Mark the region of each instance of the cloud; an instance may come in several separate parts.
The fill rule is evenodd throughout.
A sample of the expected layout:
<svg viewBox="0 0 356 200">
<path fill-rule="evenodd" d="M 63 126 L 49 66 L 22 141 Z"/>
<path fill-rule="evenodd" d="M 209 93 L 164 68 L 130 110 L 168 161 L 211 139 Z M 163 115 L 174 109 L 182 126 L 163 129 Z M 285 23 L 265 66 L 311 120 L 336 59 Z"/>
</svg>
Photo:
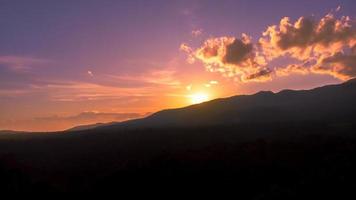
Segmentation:
<svg viewBox="0 0 356 200">
<path fill-rule="evenodd" d="M 317 64 L 312 67 L 312 71 L 315 73 L 328 74 L 333 76 L 342 80 L 346 80 L 350 78 L 351 77 L 355 77 L 356 75 L 356 44 L 350 51 L 349 53 L 342 52 L 338 52 L 334 54 L 331 56 L 326 57 L 322 57 Z"/>
<path fill-rule="evenodd" d="M 202 29 L 195 29 L 197 30 L 192 30 L 191 34 L 192 34 L 193 37 L 197 37 L 201 35 L 202 35 L 203 31 Z"/>
<path fill-rule="evenodd" d="M 133 100 L 142 102 L 150 100 L 155 98 L 159 95 L 164 95 L 172 92 L 173 88 L 176 91 L 183 90 L 184 88 L 178 78 L 174 69 L 161 69 L 146 71 L 138 74 L 116 75 L 96 75 L 95 79 L 84 81 L 86 80 L 57 79 L 40 77 L 27 80 L 23 82 L 16 81 L 16 84 L 8 83 L 8 80 L 3 80 L 2 84 L 0 84 L 0 97 L 13 98 L 27 98 L 38 97 L 56 102 L 78 102 L 85 101 L 108 100 L 114 100 L 127 102 Z"/>
<path fill-rule="evenodd" d="M 256 82 L 263 82 L 272 80 L 271 72 L 273 72 L 270 69 L 266 68 L 260 70 L 255 73 L 250 74 L 242 77 L 243 82 L 255 81 Z"/>
<path fill-rule="evenodd" d="M 204 42 L 203 46 L 198 49 L 195 53 L 196 57 L 205 63 L 210 64 L 222 66 L 227 65 L 243 65 L 247 61 L 253 60 L 253 46 L 249 39 L 246 35 L 242 35 L 244 36 L 240 39 L 232 37 L 225 37 L 215 38 L 209 39 Z"/>
<path fill-rule="evenodd" d="M 94 77 L 94 75 L 92 71 L 87 71 L 87 73 L 89 76 Z"/>
<path fill-rule="evenodd" d="M 51 101 L 73 102 L 82 101 L 105 100 L 111 100 L 113 99 L 118 100 L 127 99 L 124 101 L 128 101 L 128 99 L 145 99 L 150 98 L 154 96 L 160 92 L 165 92 L 170 91 L 168 87 L 158 87 L 158 85 L 141 85 L 133 87 L 120 87 L 112 85 L 103 84 L 99 83 L 93 83 L 76 81 L 60 80 L 52 80 L 48 81 L 44 80 L 37 83 L 32 83 L 27 87 L 23 89 L 0 89 L 0 97 L 12 97 L 16 98 L 23 97 L 21 98 L 28 97 L 39 96 L 42 98 L 47 98 Z"/>
<path fill-rule="evenodd" d="M 192 86 L 194 85 L 190 84 L 187 86 L 186 85 L 186 90 L 191 91 L 192 90 Z"/>
<path fill-rule="evenodd" d="M 30 91 L 25 89 L 0 89 L 0 97 L 16 97 L 24 95 L 30 93 Z"/>
<path fill-rule="evenodd" d="M 229 37 L 224 37 L 212 38 L 208 39 L 204 42 L 202 46 L 194 50 L 190 47 L 185 44 L 181 49 L 186 52 L 188 56 L 200 61 L 204 64 L 207 70 L 213 72 L 219 72 L 223 74 L 223 76 L 230 77 L 235 77 L 239 78 L 239 80 L 244 82 L 257 80 L 259 78 L 259 74 L 263 75 L 264 77 L 268 76 L 267 70 L 265 67 L 265 62 L 263 58 L 259 55 L 251 41 L 251 38 L 245 34 L 242 34 L 241 38 Z"/>
<path fill-rule="evenodd" d="M 337 12 L 341 10 L 341 6 L 340 5 L 334 10 Z"/>
<path fill-rule="evenodd" d="M 271 80 L 275 76 L 287 76 L 291 74 L 297 74 L 304 75 L 312 73 L 317 74 L 327 74 L 339 79 L 345 80 L 356 76 L 355 54 L 356 44 L 356 31 L 353 26 L 355 22 L 349 16 L 343 16 L 339 18 L 335 17 L 333 13 L 329 13 L 319 20 L 313 17 L 301 17 L 294 22 L 287 17 L 282 18 L 278 24 L 269 26 L 258 39 L 256 44 L 253 44 L 250 37 L 243 33 L 241 38 L 229 37 L 225 36 L 207 39 L 201 46 L 195 49 L 186 44 L 182 45 L 180 49 L 188 55 L 189 60 L 197 60 L 202 62 L 208 71 L 213 72 L 219 72 L 226 77 L 231 77 L 235 80 L 243 82 L 258 81 L 262 82 Z M 271 65 L 277 58 L 292 58 L 294 61 L 277 68 Z M 335 12 L 339 11 L 341 7 L 337 7 Z"/>
<path fill-rule="evenodd" d="M 287 65 L 287 67 L 280 68 L 276 68 L 275 71 L 276 75 L 279 76 L 287 76 L 291 74 L 298 74 L 305 75 L 310 73 L 309 69 L 303 66 L 295 64 L 289 64 L 291 65 Z"/>
<path fill-rule="evenodd" d="M 355 76 L 356 67 L 354 61 L 355 59 L 356 31 L 352 26 L 352 22 L 350 18 L 344 16 L 338 19 L 331 12 L 319 20 L 313 18 L 301 17 L 295 22 L 291 23 L 289 17 L 284 17 L 278 25 L 269 26 L 263 34 L 263 37 L 259 39 L 259 44 L 267 61 L 284 56 L 292 57 L 304 63 L 315 63 L 315 65 L 304 65 L 300 63 L 286 66 L 285 69 L 281 68 L 276 71 L 276 74 L 284 76 L 293 73 L 306 74 L 310 73 L 325 74 L 331 75 L 341 80 L 345 80 Z M 344 52 L 352 52 L 348 54 Z"/>
<path fill-rule="evenodd" d="M 113 75 L 97 76 L 95 82 L 67 81 L 52 81 L 39 85 L 35 85 L 34 91 L 43 91 L 54 101 L 80 101 L 93 100 L 116 99 L 128 98 L 135 99 L 145 99 L 154 97 L 158 94 L 163 94 L 168 93 L 175 89 L 182 87 L 180 81 L 175 76 L 176 71 L 169 69 L 164 69 L 160 70 L 152 70 L 144 74 L 128 75 Z"/>
<path fill-rule="evenodd" d="M 90 122 L 90 123 L 94 121 L 99 122 L 100 122 L 121 121 L 130 119 L 137 118 L 144 116 L 143 114 L 139 113 L 108 113 L 92 111 L 86 111 L 88 112 L 84 112 L 77 114 L 79 115 L 67 116 L 54 116 L 46 117 L 34 118 L 37 120 L 49 122 L 47 121 L 74 121 L 78 123 L 85 123 Z"/>
<path fill-rule="evenodd" d="M 153 96 L 156 90 L 152 87 L 146 86 L 147 87 L 127 88 L 123 88 L 93 83 L 79 82 L 60 82 L 56 83 L 39 86 L 35 89 L 44 91 L 49 97 L 52 101 L 80 101 L 112 99 L 120 99 L 129 97 L 132 98 L 141 98 Z"/>
<path fill-rule="evenodd" d="M 318 21 L 312 18 L 300 17 L 295 23 L 291 23 L 288 17 L 283 17 L 278 26 L 277 25 L 269 26 L 260 39 L 259 42 L 265 54 L 270 58 L 272 58 L 284 55 L 288 55 L 300 59 L 307 59 L 311 57 L 325 53 L 334 53 L 340 51 L 345 46 L 351 47 L 355 42 L 356 33 L 351 25 L 351 21 L 349 17 L 342 17 L 341 19 L 337 19 L 330 13 Z"/>
<path fill-rule="evenodd" d="M 209 83 L 209 84 L 214 85 L 220 84 L 219 83 L 219 82 L 215 80 L 211 80 Z"/>
<path fill-rule="evenodd" d="M 193 54 L 193 50 L 192 48 L 187 45 L 189 44 L 183 43 L 180 46 L 180 50 L 184 52 L 188 55 L 186 60 L 189 64 L 193 64 L 195 62 L 195 58 Z"/>
<path fill-rule="evenodd" d="M 19 72 L 26 72 L 30 70 L 34 65 L 39 65 L 44 64 L 49 62 L 49 60 L 42 59 L 30 57 L 14 56 L 0 56 L 0 67 L 3 66 L 4 66 L 14 71 Z"/>
<path fill-rule="evenodd" d="M 109 75 L 109 77 L 113 78 L 117 81 L 127 81 L 140 82 L 144 84 L 142 85 L 149 86 L 160 86 L 179 87 L 181 83 L 180 82 L 175 76 L 176 75 L 176 71 L 172 69 L 163 69 L 159 70 L 153 70 L 149 71 L 144 74 L 134 75 Z"/>
<path fill-rule="evenodd" d="M 210 87 L 218 84 L 218 81 L 214 80 L 213 80 L 209 81 L 209 82 L 204 84 L 205 87 Z"/>
</svg>

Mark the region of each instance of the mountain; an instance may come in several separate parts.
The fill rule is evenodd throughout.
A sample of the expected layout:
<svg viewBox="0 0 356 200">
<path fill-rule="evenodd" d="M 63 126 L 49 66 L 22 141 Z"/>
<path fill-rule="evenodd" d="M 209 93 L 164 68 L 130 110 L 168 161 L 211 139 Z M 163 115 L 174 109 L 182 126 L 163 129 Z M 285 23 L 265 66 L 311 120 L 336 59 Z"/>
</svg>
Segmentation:
<svg viewBox="0 0 356 200">
<path fill-rule="evenodd" d="M 276 93 L 268 91 L 264 91 L 251 95 L 240 95 L 222 99 L 218 99 L 203 103 L 181 108 L 165 110 L 155 113 L 148 117 L 105 126 L 105 128 L 118 128 L 122 127 L 129 128 L 143 128 L 166 127 L 187 127 L 208 126 L 231 125 L 243 123 L 264 123 L 287 122 L 316 121 L 324 120 L 335 121 L 347 120 L 356 116 L 356 108 L 355 104 L 356 94 L 356 79 L 353 79 L 338 85 L 330 85 L 317 88 L 310 90 L 301 90 L 297 91 L 291 90 L 286 90 Z"/>
</svg>

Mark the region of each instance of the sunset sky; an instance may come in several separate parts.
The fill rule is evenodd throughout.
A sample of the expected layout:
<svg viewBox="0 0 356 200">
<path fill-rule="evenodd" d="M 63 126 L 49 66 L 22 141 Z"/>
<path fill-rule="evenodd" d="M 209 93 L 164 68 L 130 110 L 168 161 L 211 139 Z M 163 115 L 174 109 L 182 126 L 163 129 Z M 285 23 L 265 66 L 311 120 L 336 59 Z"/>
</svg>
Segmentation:
<svg viewBox="0 0 356 200">
<path fill-rule="evenodd" d="M 180 107 L 212 99 L 242 94 L 250 94 L 263 90 L 279 91 L 283 89 L 308 89 L 328 84 L 339 83 L 356 76 L 356 41 L 355 22 L 356 0 L 337 1 L 315 0 L 277 0 L 271 1 L 249 0 L 189 0 L 185 1 L 147 0 L 129 0 L 125 1 L 73 0 L 54 1 L 50 0 L 0 0 L 0 129 L 35 131 L 46 131 L 63 130 L 77 125 L 101 122 L 120 121 L 144 116 L 162 109 Z"/>
</svg>

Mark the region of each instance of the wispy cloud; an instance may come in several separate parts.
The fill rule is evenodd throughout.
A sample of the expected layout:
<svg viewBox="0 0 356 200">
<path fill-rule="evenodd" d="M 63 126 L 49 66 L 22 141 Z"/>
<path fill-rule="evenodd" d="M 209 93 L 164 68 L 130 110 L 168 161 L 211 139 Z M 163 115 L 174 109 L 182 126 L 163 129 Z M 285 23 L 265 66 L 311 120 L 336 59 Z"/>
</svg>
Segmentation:
<svg viewBox="0 0 356 200">
<path fill-rule="evenodd" d="M 94 77 L 94 73 L 92 71 L 88 70 L 87 73 L 90 77 Z"/>
<path fill-rule="evenodd" d="M 147 86 L 154 85 L 161 85 L 166 86 L 177 87 L 181 85 L 180 81 L 176 78 L 175 77 L 176 70 L 166 69 L 162 69 L 164 70 L 152 70 L 144 74 L 134 75 L 109 75 L 107 76 L 117 80 L 118 81 L 133 81 L 137 82 L 146 83 Z"/>
<path fill-rule="evenodd" d="M 66 82 L 60 83 L 61 82 L 57 83 L 40 86 L 49 96 L 51 100 L 56 101 L 78 101 L 91 100 L 114 99 L 118 99 L 126 97 L 144 97 L 153 96 L 154 92 L 151 87 L 128 88 L 124 88 L 104 85 L 94 83 L 80 82 Z"/>
<path fill-rule="evenodd" d="M 15 56 L 0 56 L 0 67 L 3 66 L 8 68 L 14 71 L 21 72 L 25 72 L 29 71 L 32 67 L 44 64 L 50 62 L 49 60 L 31 57 Z"/>
<path fill-rule="evenodd" d="M 16 97 L 30 93 L 30 91 L 26 89 L 0 89 L 0 97 Z"/>
<path fill-rule="evenodd" d="M 132 75 L 105 75 L 100 74 L 94 77 L 96 79 L 81 80 L 61 79 L 37 78 L 31 79 L 16 88 L 4 88 L 0 90 L 0 97 L 19 97 L 28 95 L 41 94 L 42 98 L 46 97 L 52 101 L 77 101 L 113 99 L 132 98 L 147 98 L 165 94 L 166 93 L 172 93 L 172 89 L 181 89 L 181 83 L 175 75 L 175 70 L 167 69 L 160 69 Z M 94 76 L 93 72 L 89 71 L 86 73 L 92 77 Z"/>
<path fill-rule="evenodd" d="M 202 35 L 203 34 L 203 30 L 201 29 L 195 29 L 194 31 L 193 29 L 191 33 L 193 37 L 198 37 Z"/>
</svg>

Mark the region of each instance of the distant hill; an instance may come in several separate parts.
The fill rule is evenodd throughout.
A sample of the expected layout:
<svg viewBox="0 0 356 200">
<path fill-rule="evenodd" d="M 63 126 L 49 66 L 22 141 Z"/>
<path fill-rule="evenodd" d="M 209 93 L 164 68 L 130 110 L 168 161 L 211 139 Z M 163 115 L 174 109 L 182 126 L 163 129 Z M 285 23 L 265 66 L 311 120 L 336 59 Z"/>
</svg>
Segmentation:
<svg viewBox="0 0 356 200">
<path fill-rule="evenodd" d="M 73 131 L 79 131 L 91 129 L 99 127 L 105 125 L 109 125 L 115 122 L 112 122 L 108 123 L 98 123 L 94 124 L 82 125 L 76 126 L 72 128 L 65 130 L 70 132 Z"/>
<path fill-rule="evenodd" d="M 6 130 L 0 130 L 0 135 L 7 134 L 14 134 L 25 133 L 27 132 L 20 131 Z"/>
</svg>

